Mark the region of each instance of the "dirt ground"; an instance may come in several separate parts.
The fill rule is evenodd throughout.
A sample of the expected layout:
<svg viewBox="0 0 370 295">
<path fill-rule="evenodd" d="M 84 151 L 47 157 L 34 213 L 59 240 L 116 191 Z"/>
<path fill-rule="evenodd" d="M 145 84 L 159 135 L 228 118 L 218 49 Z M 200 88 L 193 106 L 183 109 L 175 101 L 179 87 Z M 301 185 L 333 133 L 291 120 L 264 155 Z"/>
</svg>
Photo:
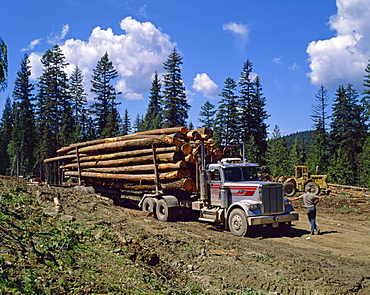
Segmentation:
<svg viewBox="0 0 370 295">
<path fill-rule="evenodd" d="M 72 221 L 101 222 L 112 228 L 112 232 L 118 233 L 122 242 L 134 258 L 145 262 L 175 284 L 194 282 L 203 290 L 203 294 L 235 294 L 245 292 L 250 288 L 263 291 L 269 294 L 370 294 L 370 192 L 336 190 L 328 196 L 323 196 L 324 200 L 318 206 L 318 221 L 322 234 L 310 236 L 309 225 L 304 209 L 299 201 L 295 201 L 296 210 L 300 215 L 300 220 L 294 222 L 290 233 L 283 235 L 264 229 L 256 229 L 252 237 L 237 237 L 215 225 L 194 221 L 161 222 L 137 210 L 116 205 L 111 200 L 89 190 L 85 191 L 68 188 L 41 186 L 32 186 L 33 192 L 46 211 L 60 210 L 64 219 Z"/>
</svg>

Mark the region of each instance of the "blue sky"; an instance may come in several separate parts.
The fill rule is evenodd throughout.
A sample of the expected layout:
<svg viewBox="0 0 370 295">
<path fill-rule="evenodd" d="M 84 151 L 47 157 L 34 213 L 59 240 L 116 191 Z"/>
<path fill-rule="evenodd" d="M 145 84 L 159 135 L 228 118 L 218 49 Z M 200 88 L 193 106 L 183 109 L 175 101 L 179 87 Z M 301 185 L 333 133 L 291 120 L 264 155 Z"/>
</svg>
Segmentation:
<svg viewBox="0 0 370 295">
<path fill-rule="evenodd" d="M 175 46 L 183 58 L 182 75 L 191 107 L 189 118 L 195 126 L 200 125 L 197 120 L 201 106 L 208 100 L 216 106 L 226 78 L 238 79 L 244 62 L 248 59 L 252 62 L 254 73 L 260 76 L 267 103 L 266 110 L 270 116 L 267 122 L 271 131 L 277 124 L 283 135 L 312 129 L 311 109 L 320 85 L 324 85 L 332 98 L 338 85 L 352 83 L 360 94 L 363 90 L 362 85 L 366 66 L 370 57 L 370 0 L 314 0 L 308 1 L 286 0 L 174 0 L 31 0 L 0 0 L 0 35 L 8 45 L 9 55 L 9 89 L 0 94 L 0 110 L 3 110 L 6 97 L 12 94 L 14 80 L 24 53 L 29 54 L 33 79 L 37 79 L 41 73 L 40 57 L 55 44 L 60 45 L 70 66 L 67 71 L 71 71 L 77 63 L 85 75 L 85 90 L 90 96 L 90 79 L 92 71 L 100 57 L 107 51 L 119 74 L 115 87 L 123 94 L 119 97 L 121 114 L 127 108 L 133 122 L 138 114 L 145 114 L 148 103 L 148 93 L 154 72 L 163 73 L 163 63 Z"/>
</svg>

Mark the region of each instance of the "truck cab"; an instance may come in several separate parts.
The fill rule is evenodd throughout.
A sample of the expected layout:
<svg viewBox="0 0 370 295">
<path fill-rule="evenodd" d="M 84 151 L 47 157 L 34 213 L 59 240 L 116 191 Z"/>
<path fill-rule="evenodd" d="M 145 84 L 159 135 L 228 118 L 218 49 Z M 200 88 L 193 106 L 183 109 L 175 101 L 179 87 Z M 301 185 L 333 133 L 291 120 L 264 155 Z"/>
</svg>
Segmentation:
<svg viewBox="0 0 370 295">
<path fill-rule="evenodd" d="M 282 184 L 273 182 L 261 182 L 258 174 L 259 166 L 253 163 L 243 161 L 239 158 L 222 159 L 219 163 L 213 163 L 206 166 L 205 195 L 200 197 L 200 202 L 204 203 L 200 211 L 200 220 L 204 221 L 224 223 L 226 227 L 235 235 L 244 236 L 248 234 L 253 226 L 261 225 L 265 227 L 270 224 L 273 228 L 285 227 L 289 227 L 292 221 L 298 219 L 298 214 L 294 212 L 291 201 L 284 199 Z"/>
</svg>

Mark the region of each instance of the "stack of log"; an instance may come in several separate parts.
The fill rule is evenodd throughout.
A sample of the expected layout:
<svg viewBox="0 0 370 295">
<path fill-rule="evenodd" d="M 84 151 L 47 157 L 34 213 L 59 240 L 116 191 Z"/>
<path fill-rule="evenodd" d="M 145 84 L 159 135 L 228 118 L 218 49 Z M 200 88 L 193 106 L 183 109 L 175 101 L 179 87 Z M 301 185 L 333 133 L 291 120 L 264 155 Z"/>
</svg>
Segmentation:
<svg viewBox="0 0 370 295">
<path fill-rule="evenodd" d="M 101 139 L 73 144 L 58 150 L 58 157 L 46 159 L 45 163 L 58 161 L 65 177 L 83 180 L 86 184 L 123 190 L 146 192 L 161 191 L 167 192 L 179 190 L 195 193 L 198 189 L 196 183 L 197 174 L 195 169 L 199 158 L 201 141 L 205 142 L 206 154 L 214 159 L 218 158 L 221 153 L 216 147 L 212 138 L 212 129 L 202 128 L 190 131 L 184 127 L 176 127 L 174 128 L 159 129 L 140 132 L 118 137 Z"/>
</svg>

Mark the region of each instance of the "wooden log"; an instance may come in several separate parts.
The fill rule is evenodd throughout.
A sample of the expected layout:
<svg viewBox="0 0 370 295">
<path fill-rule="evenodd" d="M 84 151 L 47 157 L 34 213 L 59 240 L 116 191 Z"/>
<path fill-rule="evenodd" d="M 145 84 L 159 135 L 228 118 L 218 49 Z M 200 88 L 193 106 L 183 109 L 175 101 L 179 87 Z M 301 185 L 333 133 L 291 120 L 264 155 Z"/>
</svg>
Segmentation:
<svg viewBox="0 0 370 295">
<path fill-rule="evenodd" d="M 87 168 L 83 169 L 83 171 L 90 172 L 111 173 L 125 173 L 129 172 L 133 173 L 154 172 L 154 166 L 153 164 L 149 164 L 147 165 L 137 165 L 121 167 L 115 167 L 103 168 L 99 167 Z M 186 168 L 186 164 L 184 161 L 180 161 L 176 163 L 161 163 L 158 165 L 158 169 L 162 172 L 167 171 L 171 171 L 180 169 L 184 169 Z"/>
<path fill-rule="evenodd" d="M 135 133 L 133 134 L 144 135 L 150 135 L 167 134 L 178 133 L 182 134 L 186 134 L 188 131 L 188 129 L 187 128 L 182 126 L 183 127 L 176 127 L 160 129 L 151 130 L 143 131 Z"/>
<path fill-rule="evenodd" d="M 197 140 L 202 138 L 202 135 L 196 130 L 190 130 L 192 131 L 188 131 L 186 135 L 186 138 L 189 140 Z"/>
<path fill-rule="evenodd" d="M 150 192 L 154 193 L 156 189 L 154 184 L 129 183 L 129 182 L 118 181 L 102 179 L 87 179 L 86 182 L 88 185 L 95 186 L 105 187 L 128 191 L 134 191 L 137 193 L 142 194 Z M 182 178 L 182 179 L 171 181 L 172 182 L 161 183 L 161 189 L 165 192 L 177 191 L 180 190 L 188 192 L 193 192 L 194 185 L 194 181 L 190 178 Z"/>
<path fill-rule="evenodd" d="M 104 154 L 96 155 L 81 157 L 80 160 L 81 162 L 90 161 L 96 161 L 114 159 L 132 157 L 140 156 L 145 155 L 149 155 L 152 153 L 152 149 L 140 149 L 138 150 L 127 151 L 121 152 Z M 158 154 L 161 153 L 177 152 L 181 150 L 179 146 L 171 146 L 167 147 L 159 147 L 155 149 Z"/>
<path fill-rule="evenodd" d="M 162 146 L 175 145 L 181 146 L 184 142 L 174 136 L 166 135 L 162 135 L 162 136 L 139 139 L 128 140 L 115 142 L 105 143 L 89 146 L 83 147 L 79 149 L 79 153 L 94 153 L 114 151 L 123 150 L 131 150 L 147 148 L 151 147 L 152 143 L 156 147 Z"/>
<path fill-rule="evenodd" d="M 213 136 L 213 132 L 212 129 L 205 127 L 200 128 L 196 129 L 197 132 L 202 135 L 202 138 L 205 139 L 211 138 Z"/>
<path fill-rule="evenodd" d="M 183 144 L 182 144 L 180 148 L 183 154 L 186 155 L 190 154 L 192 151 L 192 147 L 189 143 L 185 143 Z M 158 148 L 157 151 L 158 153 Z"/>
<path fill-rule="evenodd" d="M 80 165 L 81 168 L 102 167 L 126 166 L 133 165 L 149 163 L 153 163 L 153 155 L 147 155 L 147 156 L 127 158 L 108 160 L 97 161 L 85 162 L 81 162 Z M 157 154 L 156 159 L 160 162 L 170 162 L 174 163 L 184 159 L 183 153 L 167 153 L 165 154 Z M 62 169 L 76 168 L 78 167 L 77 163 L 71 163 L 59 167 Z"/>
<path fill-rule="evenodd" d="M 185 162 L 188 162 L 194 164 L 195 163 L 195 159 L 193 155 L 191 154 L 187 155 L 185 157 Z"/>
<path fill-rule="evenodd" d="M 189 130 L 185 127 L 172 127 L 174 128 L 169 128 L 152 130 L 139 132 L 122 136 L 117 137 L 100 139 L 72 144 L 66 147 L 62 147 L 62 148 L 57 150 L 57 154 L 64 154 L 75 149 L 76 147 L 80 149 L 80 148 L 99 144 L 108 143 L 132 139 L 147 138 L 151 136 L 177 133 L 182 134 L 186 134 Z"/>
<path fill-rule="evenodd" d="M 45 159 L 43 162 L 46 163 L 48 163 L 56 161 L 71 160 L 76 159 L 76 154 L 72 154 L 74 155 L 68 155 L 60 156 L 52 158 Z M 86 156 L 86 154 L 80 154 L 80 156 Z"/>
<path fill-rule="evenodd" d="M 154 174 L 121 174 L 105 173 L 85 172 L 81 172 L 81 178 L 95 178 L 102 179 L 119 180 L 138 181 L 136 182 L 145 181 L 149 181 L 154 182 L 155 176 Z M 162 181 L 167 181 L 177 179 L 181 179 L 184 174 L 181 169 L 177 171 L 173 171 L 161 173 L 159 175 L 159 179 Z M 78 176 L 78 171 L 66 171 L 64 174 L 67 176 Z"/>
</svg>

